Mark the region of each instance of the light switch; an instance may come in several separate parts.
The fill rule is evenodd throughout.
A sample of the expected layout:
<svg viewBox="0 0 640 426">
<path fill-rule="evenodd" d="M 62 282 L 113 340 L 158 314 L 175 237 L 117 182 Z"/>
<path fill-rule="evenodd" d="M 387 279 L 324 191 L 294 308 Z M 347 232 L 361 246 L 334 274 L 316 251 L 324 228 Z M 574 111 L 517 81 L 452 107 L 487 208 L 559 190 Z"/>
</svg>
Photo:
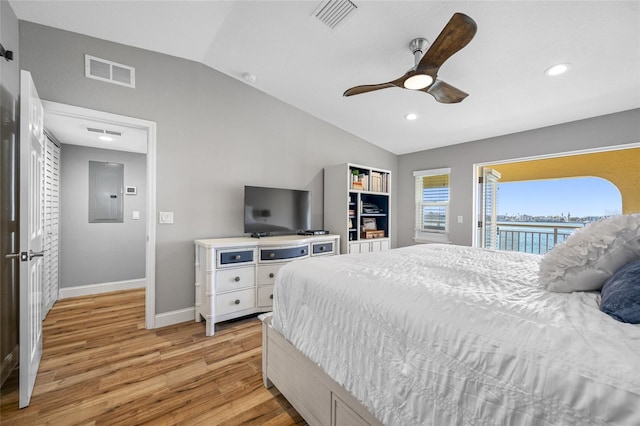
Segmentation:
<svg viewBox="0 0 640 426">
<path fill-rule="evenodd" d="M 162 224 L 173 224 L 173 212 L 159 212 L 159 223 Z"/>
<path fill-rule="evenodd" d="M 463 217 L 464 216 L 461 215 L 457 216 L 457 222 L 458 224 L 462 224 L 463 222 Z"/>
<path fill-rule="evenodd" d="M 135 220 L 139 220 L 140 218 L 140 211 L 133 211 L 132 214 L 132 219 Z"/>
</svg>

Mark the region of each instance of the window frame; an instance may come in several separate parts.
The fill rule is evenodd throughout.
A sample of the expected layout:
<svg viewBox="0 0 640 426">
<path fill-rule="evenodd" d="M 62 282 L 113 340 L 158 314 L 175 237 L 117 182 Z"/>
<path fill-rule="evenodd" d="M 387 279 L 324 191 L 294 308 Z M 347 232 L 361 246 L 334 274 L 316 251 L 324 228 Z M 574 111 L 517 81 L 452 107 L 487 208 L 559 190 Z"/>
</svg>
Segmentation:
<svg viewBox="0 0 640 426">
<path fill-rule="evenodd" d="M 450 225 L 451 178 L 451 168 L 439 168 L 435 169 L 420 170 L 413 172 L 414 180 L 414 200 L 415 204 L 414 215 L 414 241 L 419 242 L 436 243 L 450 243 L 449 237 Z M 431 176 L 439 176 L 441 175 L 448 175 L 449 184 L 448 185 L 448 199 L 445 201 L 440 201 L 424 202 L 422 198 L 422 193 L 424 189 L 423 184 L 418 182 L 419 180 L 423 182 L 424 177 Z M 425 230 L 422 213 L 425 206 L 444 207 L 445 211 L 445 223 L 444 230 Z"/>
</svg>

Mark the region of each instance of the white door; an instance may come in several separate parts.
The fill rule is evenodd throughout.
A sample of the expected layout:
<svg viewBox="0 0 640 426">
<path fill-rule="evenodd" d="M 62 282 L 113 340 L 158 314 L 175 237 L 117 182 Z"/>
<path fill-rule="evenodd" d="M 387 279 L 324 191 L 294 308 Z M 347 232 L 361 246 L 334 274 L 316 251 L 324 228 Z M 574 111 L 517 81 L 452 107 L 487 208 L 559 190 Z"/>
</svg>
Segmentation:
<svg viewBox="0 0 640 426">
<path fill-rule="evenodd" d="M 497 224 L 498 198 L 498 182 L 501 176 L 500 173 L 492 169 L 484 167 L 482 170 L 482 176 L 480 184 L 481 198 L 481 216 L 480 220 L 481 228 L 481 234 L 480 247 L 492 249 L 498 249 L 498 228 Z"/>
<path fill-rule="evenodd" d="M 43 208 L 44 167 L 43 160 L 44 135 L 43 130 L 43 106 L 40 100 L 29 72 L 21 70 L 20 115 L 20 248 L 21 252 L 20 275 L 20 331 L 19 408 L 29 405 L 42 353 L 42 288 L 43 266 L 43 241 L 44 231 Z"/>
</svg>

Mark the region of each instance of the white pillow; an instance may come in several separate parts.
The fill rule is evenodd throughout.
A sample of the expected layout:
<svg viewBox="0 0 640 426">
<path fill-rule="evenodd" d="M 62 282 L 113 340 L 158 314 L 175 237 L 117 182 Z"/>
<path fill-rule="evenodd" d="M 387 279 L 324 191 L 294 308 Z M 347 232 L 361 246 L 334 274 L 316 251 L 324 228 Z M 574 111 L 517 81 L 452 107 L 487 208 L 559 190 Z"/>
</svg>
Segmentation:
<svg viewBox="0 0 640 426">
<path fill-rule="evenodd" d="M 640 259 L 640 214 L 614 216 L 591 223 L 575 231 L 562 243 L 556 246 L 544 256 L 540 263 L 539 276 L 539 283 L 549 291 L 558 292 L 589 291 L 600 290 L 605 281 L 614 274 L 616 270 L 635 259 Z"/>
</svg>

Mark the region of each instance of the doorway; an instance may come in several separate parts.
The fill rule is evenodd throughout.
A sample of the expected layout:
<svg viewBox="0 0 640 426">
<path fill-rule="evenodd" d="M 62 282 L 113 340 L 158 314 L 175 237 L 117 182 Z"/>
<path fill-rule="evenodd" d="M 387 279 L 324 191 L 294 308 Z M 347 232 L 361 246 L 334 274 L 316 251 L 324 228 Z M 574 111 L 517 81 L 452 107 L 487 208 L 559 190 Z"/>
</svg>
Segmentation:
<svg viewBox="0 0 640 426">
<path fill-rule="evenodd" d="M 565 153 L 474 164 L 474 182 L 478 183 L 479 190 L 474 195 L 474 205 L 477 209 L 478 227 L 490 224 L 494 236 L 498 218 L 497 209 L 490 215 L 483 206 L 483 194 L 494 194 L 498 188 L 498 183 L 532 181 L 586 177 L 603 179 L 611 183 L 619 190 L 622 201 L 622 213 L 627 214 L 640 211 L 640 196 L 637 190 L 637 185 L 640 180 L 637 165 L 640 160 L 640 143 Z M 473 230 L 473 245 L 483 247 L 486 240 L 481 231 Z M 482 179 L 485 170 L 497 170 L 498 180 Z M 498 237 L 491 247 L 498 248 Z M 597 216 L 587 217 L 587 221 L 596 220 Z M 537 216 L 534 220 L 526 220 L 538 222 L 543 219 Z M 494 208 L 498 202 L 497 198 L 491 204 Z M 489 225 L 481 229 L 490 229 Z"/>
<path fill-rule="evenodd" d="M 155 328 L 155 234 L 156 200 L 155 196 L 156 174 L 156 126 L 155 122 L 68 105 L 43 100 L 45 127 L 50 131 L 64 144 L 72 143 L 80 146 L 133 152 L 146 155 L 145 204 L 146 213 L 145 280 L 146 297 L 145 302 L 145 328 L 150 329 Z M 121 137 L 109 138 L 108 132 L 114 132 L 120 129 Z M 101 131 L 104 137 L 99 140 L 97 135 Z M 62 154 L 64 160 L 64 150 Z"/>
</svg>

